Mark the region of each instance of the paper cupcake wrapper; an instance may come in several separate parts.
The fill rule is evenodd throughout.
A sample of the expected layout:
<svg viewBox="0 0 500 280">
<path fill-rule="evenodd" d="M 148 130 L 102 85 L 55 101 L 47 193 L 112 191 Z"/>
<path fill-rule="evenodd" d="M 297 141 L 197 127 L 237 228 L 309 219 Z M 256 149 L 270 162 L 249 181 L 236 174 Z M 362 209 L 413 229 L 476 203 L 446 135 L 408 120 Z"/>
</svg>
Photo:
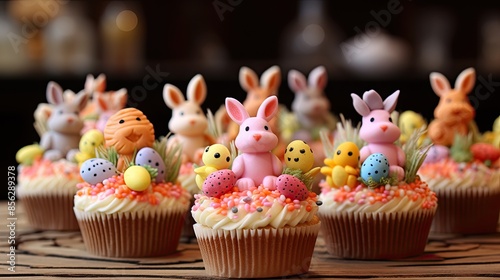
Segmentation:
<svg viewBox="0 0 500 280">
<path fill-rule="evenodd" d="M 179 241 L 185 214 L 185 211 L 179 211 L 163 213 L 153 212 L 148 215 L 141 213 L 116 213 L 112 214 L 96 213 L 89 213 L 74 209 L 81 231 L 83 240 L 87 251 L 95 255 L 108 257 L 127 258 L 147 257 L 164 256 L 176 252 Z"/>
<path fill-rule="evenodd" d="M 205 267 L 206 273 L 211 276 L 235 278 L 264 278 L 303 274 L 308 272 L 317 236 L 319 232 L 320 224 L 319 220 L 314 224 L 276 229 L 272 228 L 256 229 L 216 230 L 197 224 L 193 225 Z"/>
<path fill-rule="evenodd" d="M 41 230 L 46 230 L 77 231 L 80 229 L 73 210 L 74 198 L 74 194 L 49 194 L 45 195 L 41 194 L 35 194 L 33 195 L 25 194 L 19 197 L 25 211 L 31 227 Z"/>
<path fill-rule="evenodd" d="M 493 233 L 496 232 L 499 219 L 500 207 L 500 191 L 491 191 L 487 189 L 471 189 L 463 190 L 450 189 L 446 190 L 439 190 L 435 191 L 438 199 L 438 208 L 431 229 L 432 232 L 445 233 L 475 234 Z"/>
<path fill-rule="evenodd" d="M 334 213 L 330 214 L 318 213 L 321 220 L 321 232 L 325 240 L 325 245 L 329 253 L 340 258 L 351 259 L 362 259 L 366 260 L 371 259 L 399 259 L 419 255 L 423 253 L 426 245 L 432 221 L 435 213 L 435 209 L 409 213 Z"/>
</svg>

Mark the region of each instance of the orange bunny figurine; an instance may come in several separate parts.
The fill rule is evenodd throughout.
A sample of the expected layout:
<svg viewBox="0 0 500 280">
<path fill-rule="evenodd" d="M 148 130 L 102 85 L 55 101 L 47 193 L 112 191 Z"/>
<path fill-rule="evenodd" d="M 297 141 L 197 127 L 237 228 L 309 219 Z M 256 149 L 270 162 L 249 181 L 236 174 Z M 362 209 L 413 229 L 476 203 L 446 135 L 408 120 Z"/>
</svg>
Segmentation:
<svg viewBox="0 0 500 280">
<path fill-rule="evenodd" d="M 467 96 L 472 90 L 476 80 L 476 76 L 474 68 L 467 68 L 460 73 L 455 82 L 455 88 L 452 89 L 449 82 L 446 77 L 439 73 L 435 72 L 430 74 L 430 80 L 432 88 L 436 94 L 440 97 L 440 101 L 434 111 L 434 115 L 435 119 L 429 124 L 428 135 L 436 145 L 452 146 L 455 134 L 467 135 L 469 131 L 469 126 L 475 115 L 475 110 L 471 105 Z"/>
</svg>

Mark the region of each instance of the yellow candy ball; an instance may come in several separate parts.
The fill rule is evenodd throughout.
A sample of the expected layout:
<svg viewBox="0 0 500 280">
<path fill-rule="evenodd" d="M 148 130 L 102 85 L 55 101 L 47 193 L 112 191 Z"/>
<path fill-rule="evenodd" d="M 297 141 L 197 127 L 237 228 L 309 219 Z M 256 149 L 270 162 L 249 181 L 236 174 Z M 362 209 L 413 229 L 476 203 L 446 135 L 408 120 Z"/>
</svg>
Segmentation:
<svg viewBox="0 0 500 280">
<path fill-rule="evenodd" d="M 151 183 L 151 178 L 149 173 L 144 167 L 140 166 L 132 166 L 128 168 L 127 168 L 124 173 L 124 179 L 126 186 L 135 191 L 143 191 L 147 189 Z"/>
</svg>

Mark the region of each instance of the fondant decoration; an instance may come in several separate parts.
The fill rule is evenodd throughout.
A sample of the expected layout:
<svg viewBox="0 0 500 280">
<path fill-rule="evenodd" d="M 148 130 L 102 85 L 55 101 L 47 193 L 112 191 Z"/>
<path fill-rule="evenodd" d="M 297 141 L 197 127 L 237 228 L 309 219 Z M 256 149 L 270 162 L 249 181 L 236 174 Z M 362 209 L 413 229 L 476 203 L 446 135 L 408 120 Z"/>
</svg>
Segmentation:
<svg viewBox="0 0 500 280">
<path fill-rule="evenodd" d="M 471 145 L 470 150 L 472 154 L 474 159 L 482 162 L 489 166 L 494 162 L 500 158 L 500 149 L 491 144 L 487 143 L 475 143 Z"/>
<path fill-rule="evenodd" d="M 230 192 L 234 187 L 237 180 L 235 173 L 229 169 L 223 169 L 221 170 L 217 170 L 213 172 L 203 181 L 201 189 L 202 189 L 202 193 L 208 196 L 213 197 L 219 197 L 224 194 Z"/>
<path fill-rule="evenodd" d="M 126 169 L 123 175 L 124 177 L 124 181 L 128 188 L 134 191 L 143 191 L 147 189 L 151 183 L 151 178 L 150 174 L 147 169 L 141 166 L 135 165 L 136 166 L 131 166 Z"/>
<path fill-rule="evenodd" d="M 81 138 L 79 144 L 79 152 L 74 156 L 79 165 L 88 159 L 95 158 L 96 154 L 95 149 L 100 146 L 104 144 L 104 136 L 102 132 L 96 129 L 91 129 L 84 133 Z"/>
<path fill-rule="evenodd" d="M 294 140 L 286 147 L 284 160 L 285 164 L 288 168 L 297 169 L 301 170 L 304 173 L 308 172 L 313 167 L 314 161 L 314 155 L 313 151 L 307 143 L 302 140 Z"/>
<path fill-rule="evenodd" d="M 193 169 L 196 174 L 195 180 L 198 187 L 201 189 L 204 181 L 210 174 L 218 170 L 224 169 L 228 169 L 231 163 L 231 155 L 229 149 L 225 145 L 219 144 L 214 144 L 205 148 L 202 158 L 204 165 Z"/>
<path fill-rule="evenodd" d="M 287 198 L 294 200 L 304 200 L 309 196 L 309 191 L 306 185 L 298 178 L 292 175 L 288 174 L 282 174 L 277 178 L 276 183 L 276 187 L 279 192 Z"/>
<path fill-rule="evenodd" d="M 489 143 L 493 144 L 495 147 L 500 148 L 500 116 L 496 118 L 493 124 L 492 131 L 486 131 L 483 135 L 483 141 Z"/>
<path fill-rule="evenodd" d="M 427 155 L 424 161 L 424 163 L 432 163 L 440 161 L 445 159 L 449 157 L 450 153 L 450 151 L 448 147 L 441 145 L 432 145 L 429 149 L 427 153 Z"/>
<path fill-rule="evenodd" d="M 101 131 L 104 131 L 105 126 L 110 116 L 117 112 L 125 107 L 128 99 L 127 91 L 124 87 L 116 91 L 105 91 L 106 87 L 106 76 L 102 73 L 94 82 L 93 102 L 97 112 L 98 116 L 96 123 L 95 128 Z M 91 82 L 88 79 L 87 83 Z"/>
<path fill-rule="evenodd" d="M 327 183 L 334 188 L 339 188 L 347 185 L 351 188 L 355 187 L 360 172 L 359 167 L 360 152 L 356 144 L 352 142 L 344 142 L 338 146 L 331 159 L 327 157 L 324 161 L 325 165 L 321 168 L 321 172 L 326 178 Z"/>
<path fill-rule="evenodd" d="M 352 94 L 354 108 L 362 117 L 362 123 L 359 134 L 360 138 L 364 140 L 367 144 L 360 149 L 360 162 L 363 163 L 369 155 L 376 153 L 383 153 L 387 158 L 390 165 L 390 174 L 396 174 L 399 181 L 404 178 L 405 154 L 401 148 L 393 143 L 399 139 L 401 132 L 397 125 L 393 123 L 390 115 L 394 110 L 396 106 L 399 94 L 399 90 L 392 94 L 383 101 L 380 95 L 375 90 L 371 90 L 364 93 L 362 100 L 357 94 Z"/>
<path fill-rule="evenodd" d="M 83 127 L 83 122 L 79 116 L 80 111 L 87 105 L 88 99 L 88 95 L 83 92 L 78 93 L 72 101 L 65 102 L 62 88 L 56 83 L 52 81 L 48 83 L 46 95 L 48 102 L 53 105 L 52 111 L 47 120 L 47 130 L 41 137 L 40 145 L 44 151 L 44 158 L 54 161 L 63 158 L 73 160 L 76 153 L 77 153 L 80 139 L 80 132 Z"/>
<path fill-rule="evenodd" d="M 112 147 L 116 150 L 118 157 L 117 169 L 122 173 L 126 167 L 124 163 L 130 162 L 134 153 L 144 147 L 151 147 L 155 140 L 154 128 L 152 124 L 143 113 L 143 112 L 135 108 L 124 108 L 111 116 L 108 121 L 104 130 L 105 144 L 106 147 Z"/>
<path fill-rule="evenodd" d="M 135 160 L 135 164 L 139 166 L 149 166 L 153 168 L 157 169 L 157 175 L 154 179 L 157 184 L 165 180 L 166 167 L 164 162 L 161 156 L 153 148 L 149 147 L 144 147 L 139 150 L 136 155 Z"/>
<path fill-rule="evenodd" d="M 460 73 L 455 82 L 455 87 L 452 89 L 449 82 L 445 76 L 436 72 L 430 73 L 430 81 L 433 91 L 441 98 L 434 111 L 434 119 L 430 122 L 428 130 L 428 135 L 434 144 L 449 146 L 453 144 L 455 133 L 463 136 L 469 134 L 469 126 L 475 115 L 475 111 L 468 98 L 468 94 L 472 91 L 476 80 L 476 76 L 474 68 L 467 68 Z"/>
<path fill-rule="evenodd" d="M 257 74 L 251 69 L 247 67 L 241 67 L 239 73 L 239 81 L 240 85 L 247 93 L 243 104 L 250 117 L 255 117 L 261 104 L 270 96 L 277 96 L 279 87 L 281 83 L 281 69 L 277 66 L 272 66 L 264 72 L 262 74 L 259 81 Z M 235 140 L 239 130 L 238 125 L 231 121 L 228 128 L 228 140 Z M 270 129 L 279 136 L 278 123 L 277 118 L 269 119 Z"/>
<path fill-rule="evenodd" d="M 105 159 L 97 158 L 94 158 L 84 161 L 80 167 L 80 174 L 83 180 L 88 183 L 94 185 L 102 182 L 107 179 L 112 177 L 112 176 L 117 174 L 117 170 L 115 166 L 109 161 Z"/>
<path fill-rule="evenodd" d="M 389 178 L 389 162 L 387 158 L 384 154 L 380 153 L 374 153 L 369 156 L 362 164 L 360 170 L 360 175 L 362 179 L 366 182 L 372 181 L 376 183 L 381 183 L 383 178 Z"/>
<path fill-rule="evenodd" d="M 299 139 L 307 142 L 320 140 L 320 131 L 324 129 L 330 132 L 334 131 L 337 121 L 336 117 L 330 112 L 330 102 L 324 92 L 328 79 L 325 67 L 319 66 L 311 71 L 306 82 L 306 77 L 300 72 L 293 69 L 288 72 L 288 85 L 295 95 L 291 105 L 292 111 L 298 124 L 298 130 L 292 135 L 292 139 Z"/>
<path fill-rule="evenodd" d="M 259 108 L 255 117 L 251 117 L 243 105 L 237 100 L 233 98 L 226 98 L 226 109 L 232 120 L 240 126 L 239 132 L 235 140 L 235 145 L 240 153 L 234 160 L 232 168 L 238 180 L 235 185 L 242 191 L 261 184 L 274 190 L 276 177 L 282 173 L 282 164 L 279 158 L 271 152 L 278 145 L 278 137 L 273 132 L 269 122 L 276 114 L 278 110 L 278 100 L 276 96 L 271 96 L 266 98 Z"/>
<path fill-rule="evenodd" d="M 406 143 L 414 131 L 418 129 L 426 126 L 426 122 L 422 115 L 410 110 L 402 112 L 399 116 L 398 123 L 401 133 L 400 140 L 402 144 Z M 425 137 L 424 133 L 419 140 L 420 145 Z"/>
<path fill-rule="evenodd" d="M 168 128 L 173 135 L 169 139 L 168 145 L 167 149 L 176 143 L 181 143 L 183 152 L 183 162 L 190 162 L 199 163 L 204 149 L 208 145 L 214 144 L 216 140 L 207 133 L 208 125 L 208 121 L 206 116 L 200 106 L 204 101 L 206 97 L 206 85 L 203 76 L 199 74 L 191 79 L 188 85 L 187 92 L 187 101 L 184 97 L 181 91 L 175 86 L 171 84 L 165 84 L 163 91 L 163 98 L 167 106 L 172 109 L 172 116 L 168 124 Z"/>
<path fill-rule="evenodd" d="M 33 164 L 34 161 L 41 158 L 43 156 L 44 150 L 37 144 L 32 144 L 22 147 L 16 154 L 16 160 L 19 164 L 28 166 Z"/>
</svg>

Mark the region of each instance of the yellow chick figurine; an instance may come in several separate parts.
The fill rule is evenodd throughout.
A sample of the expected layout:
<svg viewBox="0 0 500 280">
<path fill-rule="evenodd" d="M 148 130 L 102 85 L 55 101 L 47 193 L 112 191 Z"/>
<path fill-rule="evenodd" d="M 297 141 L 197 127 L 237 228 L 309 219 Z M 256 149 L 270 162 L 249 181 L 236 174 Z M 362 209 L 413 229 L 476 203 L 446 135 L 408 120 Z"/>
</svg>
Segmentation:
<svg viewBox="0 0 500 280">
<path fill-rule="evenodd" d="M 327 184 L 336 188 L 342 187 L 346 185 L 352 188 L 356 185 L 359 174 L 359 162 L 360 154 L 359 149 L 355 143 L 351 142 L 344 142 L 337 147 L 332 159 L 327 158 L 323 161 L 326 165 L 321 168 L 321 173 L 326 176 Z"/>
<path fill-rule="evenodd" d="M 104 138 L 103 134 L 100 130 L 92 129 L 83 134 L 80 140 L 79 145 L 79 152 L 75 156 L 75 158 L 79 165 L 80 165 L 87 160 L 96 157 L 95 149 L 99 146 L 104 144 Z"/>
<path fill-rule="evenodd" d="M 286 148 L 284 156 L 285 164 L 288 168 L 301 170 L 303 174 L 313 177 L 320 172 L 320 168 L 318 167 L 312 168 L 314 164 L 314 155 L 312 150 L 309 145 L 305 142 L 301 140 L 295 140 L 290 142 Z"/>
<path fill-rule="evenodd" d="M 42 157 L 44 152 L 44 150 L 37 144 L 32 144 L 22 147 L 16 154 L 16 161 L 21 164 L 24 165 L 32 165 L 34 161 Z"/>
<path fill-rule="evenodd" d="M 221 144 L 214 144 L 207 147 L 206 148 L 203 153 L 202 158 L 204 165 L 193 169 L 196 174 L 195 180 L 198 187 L 202 190 L 203 183 L 208 176 L 212 173 L 218 170 L 225 169 L 229 168 L 231 161 L 231 154 L 229 150 L 225 145 Z"/>
<path fill-rule="evenodd" d="M 486 131 L 483 135 L 483 141 L 489 143 L 493 144 L 495 147 L 500 148 L 500 116 L 494 120 L 492 131 Z"/>
<path fill-rule="evenodd" d="M 419 114 L 411 110 L 407 110 L 400 114 L 398 122 L 398 126 L 400 127 L 401 133 L 400 140 L 402 144 L 406 143 L 406 142 L 410 137 L 415 130 L 427 125 L 425 119 Z M 419 140 L 418 144 L 421 144 L 425 137 L 423 134 Z"/>
</svg>

